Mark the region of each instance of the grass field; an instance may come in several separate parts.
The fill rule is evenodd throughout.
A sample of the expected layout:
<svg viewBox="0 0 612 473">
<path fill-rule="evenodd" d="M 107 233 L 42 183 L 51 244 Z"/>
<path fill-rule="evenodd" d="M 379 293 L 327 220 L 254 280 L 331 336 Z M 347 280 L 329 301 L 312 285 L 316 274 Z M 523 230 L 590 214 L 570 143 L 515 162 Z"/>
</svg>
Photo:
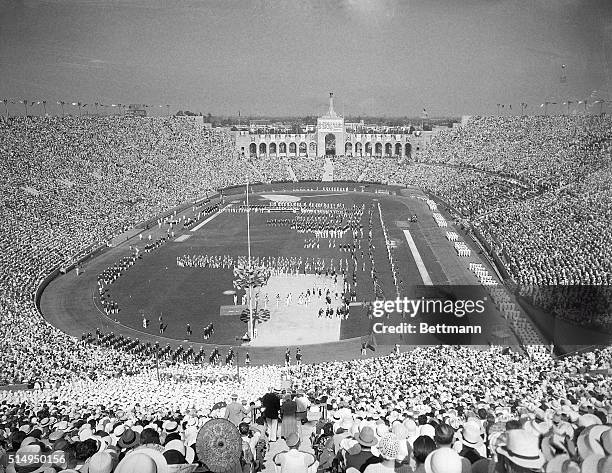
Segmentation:
<svg viewBox="0 0 612 473">
<path fill-rule="evenodd" d="M 202 329 L 209 323 L 214 323 L 215 331 L 208 343 L 230 344 L 245 332 L 246 326 L 237 316 L 220 316 L 220 306 L 233 305 L 232 289 L 233 274 L 231 269 L 195 268 L 177 267 L 177 258 L 186 255 L 222 255 L 241 256 L 247 254 L 247 237 L 246 214 L 223 212 L 182 242 L 173 241 L 146 255 L 110 287 L 111 297 L 119 303 L 121 323 L 153 334 L 159 331 L 158 318 L 161 314 L 168 326 L 164 335 L 172 338 L 202 341 Z M 272 218 L 285 219 L 295 217 L 291 211 L 269 213 L 251 212 L 251 238 L 252 256 L 324 258 L 328 261 L 348 258 L 348 253 L 339 251 L 338 244 L 349 241 L 348 236 L 336 242 L 336 247 L 329 248 L 329 239 L 321 239 L 320 248 L 304 248 L 304 239 L 312 235 L 299 234 L 288 227 L 269 226 L 265 222 Z M 385 296 L 392 299 L 396 296 L 378 213 L 374 212 L 373 219 L 374 260 Z M 352 306 L 350 319 L 341 321 L 339 340 L 368 334 L 370 324 L 362 307 Z M 372 204 L 372 196 L 354 193 L 336 195 L 331 194 L 301 194 L 301 199 L 312 202 L 343 203 L 347 208 L 363 204 L 367 207 Z M 401 266 L 404 281 L 416 281 L 418 274 L 399 232 L 389 236 L 397 239 L 396 257 L 406 263 Z M 367 260 L 365 268 L 357 266 L 358 301 L 373 300 L 373 285 L 370 278 L 370 264 Z M 392 219 L 406 219 L 410 209 L 390 198 L 379 198 L 384 211 Z M 284 304 L 287 292 L 280 293 L 282 304 L 280 309 L 289 312 L 296 311 L 298 294 L 294 291 L 294 300 L 291 307 Z M 148 329 L 142 329 L 142 313 L 146 315 L 152 322 Z M 262 197 L 254 197 L 252 204 L 264 204 L 270 201 Z M 313 327 L 301 327 L 300 319 L 295 317 L 295 331 Z M 191 325 L 193 335 L 187 338 L 186 323 Z M 367 214 L 361 218 L 367 229 Z M 276 295 L 271 293 L 269 297 L 271 304 Z M 309 284 L 304 284 L 302 292 L 306 292 Z M 365 234 L 362 243 L 365 250 L 366 240 Z M 265 332 L 265 325 L 259 329 Z"/>
</svg>

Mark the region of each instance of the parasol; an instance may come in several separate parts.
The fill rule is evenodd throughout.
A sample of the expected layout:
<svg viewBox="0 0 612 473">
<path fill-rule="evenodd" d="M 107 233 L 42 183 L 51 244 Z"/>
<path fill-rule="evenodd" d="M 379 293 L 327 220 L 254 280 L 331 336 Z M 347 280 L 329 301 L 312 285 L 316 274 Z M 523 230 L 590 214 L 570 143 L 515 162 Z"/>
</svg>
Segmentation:
<svg viewBox="0 0 612 473">
<path fill-rule="evenodd" d="M 232 470 L 238 463 L 240 459 L 242 451 L 242 439 L 237 427 L 232 423 L 225 419 L 211 419 L 203 425 L 198 433 L 196 443 L 196 450 L 199 460 L 203 462 L 212 473 L 223 473 Z"/>
</svg>

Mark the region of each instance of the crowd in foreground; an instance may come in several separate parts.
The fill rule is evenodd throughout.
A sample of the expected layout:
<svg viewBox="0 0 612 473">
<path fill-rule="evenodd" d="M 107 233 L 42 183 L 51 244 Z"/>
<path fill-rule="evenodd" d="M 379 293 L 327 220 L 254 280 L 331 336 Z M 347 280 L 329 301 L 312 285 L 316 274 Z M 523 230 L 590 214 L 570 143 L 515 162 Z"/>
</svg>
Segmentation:
<svg viewBox="0 0 612 473">
<path fill-rule="evenodd" d="M 179 364 L 162 368 L 160 379 L 153 369 L 117 378 L 80 381 L 33 391 L 0 391 L 0 471 L 74 472 L 105 473 L 117 472 L 220 471 L 251 473 L 267 465 L 283 473 L 345 472 L 462 473 L 494 472 L 607 473 L 612 460 L 612 377 L 593 371 L 612 368 L 612 347 L 554 360 L 544 351 L 532 348 L 526 354 L 455 347 L 426 347 L 379 358 L 282 368 L 271 366 L 244 368 L 239 381 L 230 367 L 197 368 Z M 198 432 L 215 426 L 216 442 L 239 434 L 244 441 L 224 469 L 213 462 L 214 447 L 198 439 Z M 34 468 L 9 462 L 29 454 L 45 456 Z M 217 417 L 233 423 L 229 429 L 206 424 Z"/>
</svg>

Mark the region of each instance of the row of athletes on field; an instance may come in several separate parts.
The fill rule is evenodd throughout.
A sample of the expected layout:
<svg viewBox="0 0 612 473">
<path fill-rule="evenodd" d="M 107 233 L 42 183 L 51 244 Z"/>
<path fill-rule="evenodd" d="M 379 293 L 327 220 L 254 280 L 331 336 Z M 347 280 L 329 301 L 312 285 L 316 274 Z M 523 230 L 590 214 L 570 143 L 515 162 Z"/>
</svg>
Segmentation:
<svg viewBox="0 0 612 473">
<path fill-rule="evenodd" d="M 254 267 L 264 267 L 270 270 L 271 275 L 280 276 L 294 276 L 310 274 L 335 278 L 341 273 L 345 276 L 349 269 L 349 258 L 306 257 L 288 256 L 251 256 L 250 265 Z M 247 256 L 196 254 L 192 255 L 186 254 L 181 256 L 177 256 L 176 263 L 178 267 L 190 268 L 232 269 L 236 267 L 249 267 L 249 261 Z M 342 245 L 341 250 L 354 254 L 359 246 L 354 245 Z M 361 255 L 365 256 L 362 250 Z"/>
<path fill-rule="evenodd" d="M 108 267 L 97 276 L 98 295 L 102 309 L 107 316 L 114 316 L 116 321 L 120 310 L 118 302 L 114 300 L 110 292 L 110 286 L 122 275 L 133 266 L 143 257 L 142 253 L 138 247 L 129 246 L 133 253 L 127 256 L 122 257 L 115 263 Z M 167 238 L 163 237 L 153 240 L 149 234 L 149 242 L 145 246 L 143 252 L 147 253 L 161 246 L 167 242 Z"/>
<path fill-rule="evenodd" d="M 274 218 L 265 220 L 268 226 L 279 227 L 287 227 L 299 233 L 312 233 L 319 238 L 334 238 L 341 239 L 347 234 L 352 234 L 354 239 L 363 238 L 363 226 L 361 221 L 365 205 L 354 205 L 348 209 L 343 206 L 327 210 L 308 212 L 304 212 L 289 218 Z"/>
<path fill-rule="evenodd" d="M 250 203 L 248 207 L 246 204 L 246 198 L 240 202 L 236 201 L 224 208 L 224 211 L 230 213 L 244 213 L 249 210 L 256 213 L 269 213 L 273 211 L 279 211 L 313 213 L 317 213 L 335 211 L 345 212 L 346 207 L 343 203 L 323 202 L 301 201 L 294 202 L 290 201 L 271 201 L 264 204 L 256 204 Z"/>
<path fill-rule="evenodd" d="M 212 322 L 205 325 L 202 331 L 202 336 L 203 340 L 208 340 L 214 333 L 214 325 Z M 158 316 L 159 328 L 159 334 L 163 335 L 168 328 L 168 324 L 164 321 L 162 313 Z M 143 312 L 142 317 L 142 327 L 145 329 L 149 328 L 151 321 Z M 190 323 L 188 322 L 185 327 L 186 334 L 189 339 L 193 334 L 193 330 Z"/>
<path fill-rule="evenodd" d="M 209 363 L 212 365 L 218 366 L 222 365 L 223 356 L 218 347 L 215 347 L 209 357 Z M 234 364 L 238 362 L 237 356 L 232 347 L 230 347 L 225 358 L 225 365 L 233 366 Z M 284 364 L 286 367 L 291 366 L 292 357 L 291 353 L 291 349 L 287 346 L 284 356 Z M 300 347 L 297 347 L 295 354 L 295 362 L 296 366 L 301 366 L 303 356 Z M 244 364 L 248 367 L 251 363 L 251 358 L 249 353 L 247 350 L 244 355 Z"/>
<path fill-rule="evenodd" d="M 215 347 L 209 357 L 209 363 L 213 365 L 220 366 L 223 360 L 223 356 L 218 347 Z M 232 347 L 230 347 L 225 358 L 225 365 L 233 366 L 238 361 L 237 356 Z M 291 349 L 287 346 L 284 356 L 284 363 L 286 367 L 291 365 L 292 358 Z M 296 366 L 301 366 L 303 356 L 300 347 L 297 347 L 295 354 L 295 362 Z M 247 350 L 244 355 L 244 363 L 247 367 L 251 364 L 251 358 L 249 353 Z"/>
</svg>

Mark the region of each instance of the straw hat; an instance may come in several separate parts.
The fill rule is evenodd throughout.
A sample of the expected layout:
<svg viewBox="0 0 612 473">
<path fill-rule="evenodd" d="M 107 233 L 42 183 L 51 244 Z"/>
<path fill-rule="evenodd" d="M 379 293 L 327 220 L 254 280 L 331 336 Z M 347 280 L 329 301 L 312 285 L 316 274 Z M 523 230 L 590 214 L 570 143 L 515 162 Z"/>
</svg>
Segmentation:
<svg viewBox="0 0 612 473">
<path fill-rule="evenodd" d="M 546 464 L 545 473 L 580 473 L 580 466 L 570 458 L 570 456 L 566 454 L 562 454 L 554 457 Z"/>
<path fill-rule="evenodd" d="M 399 442 L 397 438 L 394 434 L 385 434 L 380 440 L 377 445 L 372 447 L 372 453 L 376 456 L 386 459 L 390 460 L 399 458 L 399 451 L 400 447 Z"/>
<path fill-rule="evenodd" d="M 513 463 L 524 468 L 535 469 L 541 468 L 545 462 L 545 458 L 538 445 L 538 437 L 531 433 L 525 430 L 518 429 L 508 431 L 507 436 L 506 445 L 501 446 L 497 449 L 497 453 L 507 458 Z"/>
<path fill-rule="evenodd" d="M 475 447 L 483 443 L 483 439 L 481 435 L 481 430 L 479 424 L 475 422 L 468 421 L 463 427 L 462 432 L 462 440 L 464 444 L 470 447 Z"/>
<path fill-rule="evenodd" d="M 583 460 L 581 469 L 581 473 L 609 473 L 612 469 L 612 456 L 607 456 L 596 454 L 591 454 Z"/>
<path fill-rule="evenodd" d="M 112 456 L 107 452 L 103 451 L 95 454 L 84 464 L 80 471 L 83 473 L 110 473 L 113 471 L 114 461 Z"/>
<path fill-rule="evenodd" d="M 162 453 L 154 449 L 145 447 L 141 447 L 129 452 L 117 466 L 113 473 L 168 473 L 169 470 L 167 462 Z"/>
<path fill-rule="evenodd" d="M 375 436 L 374 431 L 371 427 L 367 426 L 360 430 L 355 440 L 361 445 L 366 447 L 370 447 L 376 445 L 378 441 Z"/>
<path fill-rule="evenodd" d="M 25 462 L 17 461 L 9 463 L 7 469 L 7 473 L 19 473 L 23 472 L 32 473 L 42 473 L 53 472 L 52 464 L 51 462 L 43 463 L 39 462 L 35 463 L 27 460 Z M 16 459 L 24 458 L 28 458 L 29 455 L 41 455 L 42 451 L 40 445 L 32 444 L 21 448 L 16 453 Z M 49 454 L 44 456 L 48 458 Z"/>
</svg>

